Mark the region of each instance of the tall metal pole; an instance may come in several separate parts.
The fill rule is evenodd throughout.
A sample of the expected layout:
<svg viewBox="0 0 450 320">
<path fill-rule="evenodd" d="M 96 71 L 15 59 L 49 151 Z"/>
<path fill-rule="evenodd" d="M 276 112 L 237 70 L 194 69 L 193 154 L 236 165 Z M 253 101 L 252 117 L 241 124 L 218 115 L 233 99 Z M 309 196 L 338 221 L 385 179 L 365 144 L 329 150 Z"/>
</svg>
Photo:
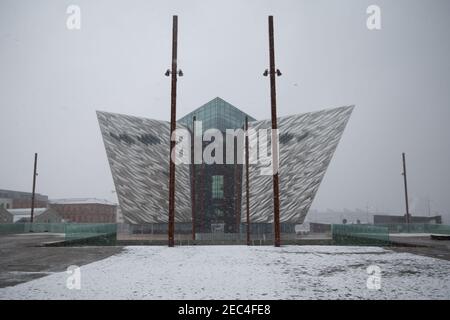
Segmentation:
<svg viewBox="0 0 450 320">
<path fill-rule="evenodd" d="M 33 182 L 32 189 L 31 208 L 31 214 L 30 221 L 32 224 L 34 220 L 34 216 L 35 198 L 35 188 L 36 184 L 37 168 L 37 159 L 38 155 L 39 154 L 35 153 L 34 161 L 34 165 Z"/>
<path fill-rule="evenodd" d="M 196 118 L 194 115 L 193 120 L 192 128 L 191 149 L 191 155 L 192 177 L 192 228 L 192 240 L 194 240 L 195 242 L 196 236 L 195 220 L 196 200 L 196 188 L 195 173 L 196 175 L 195 166 L 195 160 L 194 153 L 195 149 L 194 145 L 195 141 L 195 126 Z"/>
<path fill-rule="evenodd" d="M 236 227 L 236 233 L 239 234 L 239 240 L 240 238 L 241 214 L 241 200 L 243 180 L 242 174 L 243 172 L 243 168 L 244 164 L 240 168 L 238 156 L 236 156 L 235 171 L 235 205 Z M 245 120 L 242 127 L 245 131 Z M 239 154 L 239 151 L 236 146 L 237 154 Z M 237 142 L 237 146 L 239 144 L 238 140 Z"/>
<path fill-rule="evenodd" d="M 245 155 L 246 177 L 246 220 L 247 242 L 248 247 L 250 244 L 250 205 L 249 184 L 249 151 L 248 130 L 248 118 L 246 115 L 245 122 Z"/>
<path fill-rule="evenodd" d="M 406 223 L 409 224 L 410 222 L 409 204 L 408 197 L 407 181 L 406 164 L 405 153 L 402 153 L 403 166 L 403 170 L 404 184 L 405 197 L 406 209 Z M 409 226 L 408 227 L 409 229 Z"/>
<path fill-rule="evenodd" d="M 240 181 L 241 177 L 240 174 L 239 165 L 237 162 L 234 167 L 234 175 L 235 173 L 234 179 L 235 183 L 234 183 L 235 203 L 235 208 L 236 226 L 235 224 L 236 231 L 239 235 L 240 229 L 241 216 L 240 213 L 240 193 L 242 192 L 240 187 L 241 183 Z"/>
<path fill-rule="evenodd" d="M 176 95 L 177 73 L 177 47 L 178 25 L 178 16 L 173 16 L 172 48 L 171 89 L 171 111 L 170 134 L 170 150 L 169 161 L 170 165 L 169 178 L 169 205 L 168 238 L 168 246 L 173 248 L 174 244 L 174 222 L 175 200 L 175 163 L 172 159 L 172 153 L 175 147 L 175 141 L 172 140 L 172 136 L 176 128 Z"/>
<path fill-rule="evenodd" d="M 200 166 L 200 171 L 199 194 L 200 200 L 199 198 L 200 205 L 199 212 L 200 212 L 199 216 L 201 217 L 197 220 L 199 220 L 200 232 L 201 233 L 205 232 L 204 228 L 206 215 L 205 214 L 205 208 L 204 204 L 205 198 L 205 179 L 204 164 L 202 160 L 202 164 Z"/>
<path fill-rule="evenodd" d="M 273 176 L 274 220 L 274 237 L 275 235 L 274 243 L 275 247 L 279 247 L 281 244 L 280 233 L 279 198 L 279 187 L 278 164 L 278 138 L 276 134 L 277 126 L 276 96 L 276 82 L 275 78 L 276 74 L 275 67 L 274 33 L 273 20 L 273 16 L 269 16 L 268 20 L 269 24 L 269 33 L 270 67 L 269 71 L 270 75 L 271 103 L 272 136 L 271 142 L 272 148 L 272 156 Z M 277 75 L 279 72 L 277 69 Z"/>
</svg>

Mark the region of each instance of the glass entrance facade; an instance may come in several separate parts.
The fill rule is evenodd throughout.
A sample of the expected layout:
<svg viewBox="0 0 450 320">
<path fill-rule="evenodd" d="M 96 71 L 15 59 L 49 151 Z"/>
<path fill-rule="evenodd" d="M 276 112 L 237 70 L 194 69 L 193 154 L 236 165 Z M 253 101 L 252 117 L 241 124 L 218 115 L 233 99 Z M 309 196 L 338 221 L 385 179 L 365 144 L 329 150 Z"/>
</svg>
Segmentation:
<svg viewBox="0 0 450 320">
<path fill-rule="evenodd" d="M 195 174 L 195 185 L 196 231 L 202 233 L 217 232 L 217 225 L 223 225 L 223 232 L 239 232 L 240 220 L 242 173 L 242 165 L 232 164 L 212 164 L 210 165 L 202 164 L 200 165 L 191 165 L 191 174 Z M 245 124 L 245 118 L 247 115 L 249 121 L 255 121 L 255 119 L 222 99 L 217 97 L 204 105 L 183 117 L 177 121 L 190 129 L 192 133 L 193 119 L 194 115 L 197 121 L 202 121 L 202 128 L 203 132 L 209 129 L 218 129 L 225 135 L 227 129 L 242 129 Z M 224 146 L 224 158 L 226 152 Z M 209 142 L 203 145 L 204 148 Z"/>
</svg>

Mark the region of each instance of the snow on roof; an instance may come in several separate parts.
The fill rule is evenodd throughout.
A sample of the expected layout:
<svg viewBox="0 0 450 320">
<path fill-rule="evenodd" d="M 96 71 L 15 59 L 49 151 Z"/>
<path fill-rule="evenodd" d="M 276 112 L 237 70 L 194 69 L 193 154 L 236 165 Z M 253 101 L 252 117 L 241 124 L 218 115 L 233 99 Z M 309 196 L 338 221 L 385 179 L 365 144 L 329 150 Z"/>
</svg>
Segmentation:
<svg viewBox="0 0 450 320">
<path fill-rule="evenodd" d="M 53 199 L 49 201 L 49 203 L 54 204 L 99 204 L 112 205 L 116 205 L 116 204 L 104 199 L 90 198 L 67 198 L 65 199 Z"/>
<path fill-rule="evenodd" d="M 21 208 L 19 209 L 7 209 L 7 211 L 11 213 L 13 216 L 13 222 L 16 222 L 23 218 L 30 218 L 31 214 L 31 208 Z M 34 211 L 34 216 L 38 216 L 48 210 L 47 208 L 35 208 Z"/>
<path fill-rule="evenodd" d="M 11 214 L 16 215 L 31 215 L 31 208 L 22 208 L 18 209 L 7 209 Z M 37 215 L 38 215 L 46 211 L 48 209 L 46 208 L 35 208 L 34 210 L 34 214 Z"/>
</svg>

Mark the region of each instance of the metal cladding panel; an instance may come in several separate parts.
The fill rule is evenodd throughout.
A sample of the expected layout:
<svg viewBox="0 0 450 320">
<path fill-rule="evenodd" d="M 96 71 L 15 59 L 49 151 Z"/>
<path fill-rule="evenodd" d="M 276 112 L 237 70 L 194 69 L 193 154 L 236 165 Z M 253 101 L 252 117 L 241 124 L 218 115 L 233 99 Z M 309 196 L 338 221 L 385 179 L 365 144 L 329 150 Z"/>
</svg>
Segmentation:
<svg viewBox="0 0 450 320">
<path fill-rule="evenodd" d="M 347 106 L 338 108 L 278 118 L 279 140 L 279 172 L 280 222 L 303 223 L 324 175 L 329 164 L 351 114 L 354 106 Z M 260 169 L 266 166 L 259 163 L 249 165 L 250 194 L 250 223 L 273 223 L 273 188 L 272 175 L 261 175 Z M 249 127 L 256 130 L 271 128 L 271 120 L 250 122 Z M 243 188 L 242 199 L 242 222 L 245 222 L 246 199 L 245 188 Z M 249 145 L 256 142 L 256 134 L 249 134 Z M 243 185 L 245 185 L 245 168 L 243 169 Z M 269 150 L 271 151 L 269 137 Z"/>
<path fill-rule="evenodd" d="M 134 224 L 151 223 L 168 223 L 169 149 L 170 123 L 161 121 L 131 116 L 97 111 L 97 115 L 118 198 L 125 222 Z M 188 165 L 176 165 L 175 215 L 175 222 L 191 222 L 191 212 L 190 173 Z M 177 128 L 185 128 L 178 124 L 177 124 Z"/>
</svg>

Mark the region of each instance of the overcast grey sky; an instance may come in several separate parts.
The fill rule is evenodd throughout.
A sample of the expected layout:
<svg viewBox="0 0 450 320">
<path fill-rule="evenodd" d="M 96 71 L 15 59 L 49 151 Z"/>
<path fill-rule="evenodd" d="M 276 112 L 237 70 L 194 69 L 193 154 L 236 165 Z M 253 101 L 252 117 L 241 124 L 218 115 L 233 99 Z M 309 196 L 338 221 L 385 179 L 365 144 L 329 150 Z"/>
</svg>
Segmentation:
<svg viewBox="0 0 450 320">
<path fill-rule="evenodd" d="M 178 118 L 215 97 L 219 96 L 258 119 L 270 118 L 269 81 L 261 74 L 268 65 L 267 15 L 274 14 L 277 67 L 284 73 L 277 81 L 278 112 L 281 116 L 352 104 L 356 107 L 315 200 L 312 208 L 375 208 L 404 213 L 401 154 L 406 151 L 410 193 L 413 198 L 431 198 L 431 209 L 448 215 L 450 208 L 450 129 L 448 125 L 450 118 L 450 0 L 403 0 L 389 1 L 372 0 L 236 1 L 172 1 L 78 0 L 64 1 L 0 0 L 0 188 L 31 191 L 33 154 L 39 152 L 39 172 L 37 191 L 53 198 L 70 197 L 95 197 L 115 200 L 114 187 L 96 117 L 95 109 L 165 120 L 170 118 L 170 81 L 163 74 L 170 65 L 172 14 L 179 14 L 179 65 L 186 75 L 178 81 Z M 382 30 L 370 32 L 366 26 L 366 9 L 371 3 L 381 7 Z M 73 3 L 81 8 L 81 30 L 68 30 L 66 8 Z"/>
</svg>

